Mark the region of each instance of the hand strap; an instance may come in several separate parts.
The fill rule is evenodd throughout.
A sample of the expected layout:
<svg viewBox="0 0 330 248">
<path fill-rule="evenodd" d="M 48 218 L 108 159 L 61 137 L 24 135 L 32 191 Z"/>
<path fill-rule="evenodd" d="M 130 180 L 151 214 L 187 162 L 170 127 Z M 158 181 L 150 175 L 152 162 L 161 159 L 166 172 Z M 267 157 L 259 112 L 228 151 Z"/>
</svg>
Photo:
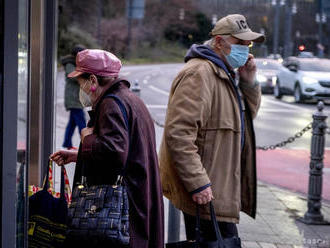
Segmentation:
<svg viewBox="0 0 330 248">
<path fill-rule="evenodd" d="M 217 240 L 220 244 L 224 244 L 224 241 L 222 236 L 217 222 L 215 213 L 214 208 L 212 202 L 209 203 L 211 220 L 213 227 L 213 229 L 215 232 Z M 196 222 L 195 233 L 195 237 L 197 242 L 200 243 L 202 242 L 201 230 L 200 225 L 200 213 L 199 208 L 200 208 L 198 204 L 196 204 Z"/>
<path fill-rule="evenodd" d="M 129 124 L 127 111 L 121 99 L 117 96 L 113 94 L 107 94 L 109 95 L 105 95 L 104 98 L 113 98 L 118 105 L 122 113 L 125 123 L 126 128 L 128 132 L 128 140 L 129 144 L 128 149 L 128 156 L 127 156 L 125 164 L 123 168 L 119 174 L 118 177 L 116 184 L 117 184 L 121 183 L 122 179 L 125 174 L 129 159 L 130 155 L 130 149 L 131 151 L 130 144 L 130 128 Z M 86 171 L 85 164 L 83 161 L 82 166 L 82 182 L 80 183 L 85 184 L 86 182 Z"/>
<path fill-rule="evenodd" d="M 65 167 L 61 166 L 61 174 L 60 191 L 60 198 L 65 199 L 65 185 L 64 172 L 64 168 Z M 49 159 L 48 162 L 48 167 L 46 171 L 45 182 L 43 188 L 43 190 L 47 191 L 49 187 L 49 171 L 51 167 L 53 171 L 53 166 L 52 160 Z M 54 173 L 52 174 L 54 175 Z M 54 178 L 54 176 L 52 177 Z M 55 188 L 55 185 L 54 186 Z"/>
<path fill-rule="evenodd" d="M 213 205 L 211 201 L 209 204 L 210 208 L 211 220 L 213 224 L 214 230 L 216 234 L 217 240 L 221 242 L 222 244 L 224 241 L 220 231 L 218 223 L 216 219 L 215 211 Z"/>
<path fill-rule="evenodd" d="M 130 128 L 129 124 L 127 111 L 121 99 L 117 96 L 113 94 L 109 94 L 104 97 L 107 98 L 109 97 L 114 99 L 118 105 L 122 113 L 126 126 L 126 128 L 128 132 L 128 140 L 129 144 L 128 149 L 128 156 L 127 156 L 125 164 L 119 175 L 117 182 L 118 184 L 119 180 L 121 183 L 122 178 L 124 175 L 125 174 L 128 163 L 128 162 L 130 155 L 130 149 L 131 151 L 130 144 Z"/>
</svg>

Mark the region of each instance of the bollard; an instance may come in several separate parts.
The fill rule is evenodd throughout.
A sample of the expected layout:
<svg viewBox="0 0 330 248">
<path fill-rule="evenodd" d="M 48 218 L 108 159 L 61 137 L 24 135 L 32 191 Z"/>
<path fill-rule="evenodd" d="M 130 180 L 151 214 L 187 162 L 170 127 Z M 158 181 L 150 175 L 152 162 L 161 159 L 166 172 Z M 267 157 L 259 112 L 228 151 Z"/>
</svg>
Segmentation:
<svg viewBox="0 0 330 248">
<path fill-rule="evenodd" d="M 309 178 L 308 197 L 308 201 L 307 205 L 308 209 L 303 218 L 300 219 L 303 223 L 311 225 L 326 225 L 330 222 L 325 221 L 323 216 L 321 212 L 322 188 L 322 176 L 323 162 L 325 143 L 325 137 L 327 125 L 326 122 L 327 116 L 323 112 L 324 104 L 321 100 L 317 106 L 318 110 L 313 116 L 311 148 L 311 156 Z"/>
<path fill-rule="evenodd" d="M 172 203 L 169 200 L 169 204 L 168 223 L 168 243 L 177 242 L 179 241 L 180 237 L 180 211 L 174 207 Z"/>
<path fill-rule="evenodd" d="M 140 97 L 141 88 L 139 84 L 138 80 L 135 80 L 134 84 L 131 88 L 131 91 L 135 94 Z"/>
</svg>

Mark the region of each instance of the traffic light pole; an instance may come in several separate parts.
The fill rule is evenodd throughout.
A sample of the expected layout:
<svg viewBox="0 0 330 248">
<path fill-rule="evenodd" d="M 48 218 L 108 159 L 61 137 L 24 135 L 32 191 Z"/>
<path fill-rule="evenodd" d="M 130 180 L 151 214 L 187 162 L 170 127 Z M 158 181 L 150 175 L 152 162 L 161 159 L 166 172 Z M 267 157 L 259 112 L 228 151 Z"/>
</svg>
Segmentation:
<svg viewBox="0 0 330 248">
<path fill-rule="evenodd" d="M 318 31 L 319 40 L 318 53 L 318 57 L 323 57 L 323 49 L 322 51 L 321 47 L 323 43 L 322 38 L 323 38 L 322 35 L 323 29 L 322 31 L 323 19 L 322 21 L 323 17 L 322 18 L 323 14 L 323 11 L 322 0 L 318 0 L 319 14 Z"/>
</svg>

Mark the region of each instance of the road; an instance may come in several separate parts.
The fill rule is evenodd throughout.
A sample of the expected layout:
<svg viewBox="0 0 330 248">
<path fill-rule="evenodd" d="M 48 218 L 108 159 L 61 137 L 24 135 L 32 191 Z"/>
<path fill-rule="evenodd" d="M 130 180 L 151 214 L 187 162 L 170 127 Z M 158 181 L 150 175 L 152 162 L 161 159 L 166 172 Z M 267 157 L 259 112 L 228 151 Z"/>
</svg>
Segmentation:
<svg viewBox="0 0 330 248">
<path fill-rule="evenodd" d="M 255 121 L 256 139 L 259 146 L 275 144 L 284 140 L 293 135 L 299 131 L 312 121 L 312 115 L 316 109 L 316 104 L 295 104 L 292 97 L 286 97 L 282 100 L 278 100 L 270 95 L 263 95 L 260 110 L 258 115 Z M 164 122 L 168 97 L 172 81 L 177 73 L 183 66 L 183 64 L 166 64 L 162 65 L 151 65 L 133 66 L 123 67 L 121 75 L 133 82 L 138 81 L 141 88 L 141 97 L 147 105 L 154 119 L 161 123 Z M 302 138 L 293 143 L 288 145 L 287 148 L 294 149 L 309 149 L 310 143 L 311 133 L 307 132 Z M 325 105 L 325 113 L 330 114 L 330 106 Z M 330 138 L 326 143 L 326 147 L 330 148 Z"/>
</svg>

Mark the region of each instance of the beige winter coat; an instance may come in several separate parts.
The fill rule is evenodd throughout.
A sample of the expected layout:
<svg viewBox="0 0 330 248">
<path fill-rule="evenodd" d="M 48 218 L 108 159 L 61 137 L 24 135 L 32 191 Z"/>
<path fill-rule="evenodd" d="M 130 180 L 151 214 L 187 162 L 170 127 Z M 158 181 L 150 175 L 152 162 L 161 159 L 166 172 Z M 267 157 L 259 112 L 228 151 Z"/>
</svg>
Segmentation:
<svg viewBox="0 0 330 248">
<path fill-rule="evenodd" d="M 191 215 L 195 215 L 195 205 L 189 193 L 210 183 L 215 200 L 213 201 L 218 221 L 224 221 L 238 223 L 241 210 L 255 218 L 256 209 L 256 181 L 255 144 L 252 120 L 256 115 L 259 107 L 261 95 L 259 86 L 254 87 L 240 82 L 240 86 L 246 103 L 245 120 L 245 144 L 244 149 L 241 153 L 241 129 L 239 105 L 234 88 L 226 72 L 209 61 L 204 59 L 195 58 L 188 61 L 181 72 L 177 76 L 173 82 L 169 98 L 164 134 L 159 155 L 163 193 L 180 210 Z M 202 218 L 209 218 L 208 210 L 205 206 L 201 212 Z"/>
</svg>

